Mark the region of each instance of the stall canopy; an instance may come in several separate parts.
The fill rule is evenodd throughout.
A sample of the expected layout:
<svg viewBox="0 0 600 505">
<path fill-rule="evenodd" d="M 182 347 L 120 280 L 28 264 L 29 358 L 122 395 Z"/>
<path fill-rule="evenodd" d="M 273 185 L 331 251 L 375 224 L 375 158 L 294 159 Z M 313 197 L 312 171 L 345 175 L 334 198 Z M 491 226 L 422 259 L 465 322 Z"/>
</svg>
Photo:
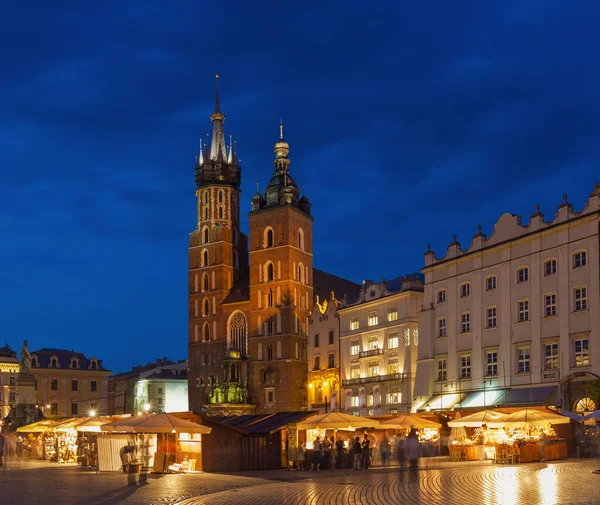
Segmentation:
<svg viewBox="0 0 600 505">
<path fill-rule="evenodd" d="M 449 422 L 448 426 L 452 428 L 465 427 L 480 427 L 485 424 L 489 424 L 490 422 L 499 421 L 505 417 L 505 414 L 500 413 L 492 410 L 485 410 L 460 418 L 459 418 Z"/>
<path fill-rule="evenodd" d="M 354 416 L 337 412 L 333 412 L 326 414 L 316 414 L 308 418 L 297 425 L 298 430 L 315 429 L 327 429 L 350 430 L 352 431 L 358 428 L 362 428 L 375 427 L 379 426 L 380 422 L 376 420 L 362 417 Z"/>
<path fill-rule="evenodd" d="M 54 429 L 58 425 L 63 421 L 58 421 L 50 419 L 46 419 L 24 426 L 20 427 L 16 430 L 17 432 L 34 433 L 42 433 L 46 431 Z"/>
<path fill-rule="evenodd" d="M 400 415 L 380 423 L 380 428 L 415 428 L 419 429 L 428 428 L 439 429 L 442 425 L 438 423 L 422 418 L 416 415 L 404 414 L 405 415 Z"/>
<path fill-rule="evenodd" d="M 207 434 L 211 432 L 211 428 L 199 424 L 194 422 L 181 419 L 173 415 L 166 413 L 151 414 L 117 420 L 100 427 L 102 432 L 150 433 L 194 433 Z"/>
<path fill-rule="evenodd" d="M 457 406 L 465 409 L 474 408 L 482 408 L 491 407 L 498 403 L 502 403 L 503 398 L 505 395 L 505 389 L 496 389 L 494 390 L 490 390 L 474 392 L 469 393 L 465 399 Z"/>
<path fill-rule="evenodd" d="M 448 393 L 450 394 L 438 395 L 434 395 L 422 405 L 417 409 L 420 411 L 431 411 L 433 412 L 438 411 L 449 410 L 453 408 L 467 396 L 463 393 Z"/>
<path fill-rule="evenodd" d="M 530 409 L 524 409 L 505 416 L 497 421 L 488 422 L 488 426 L 492 428 L 501 428 L 507 426 L 515 427 L 532 426 L 537 426 L 551 424 L 566 424 L 570 423 L 570 419 L 567 417 L 547 411 L 547 412 Z"/>
<path fill-rule="evenodd" d="M 87 432 L 101 432 L 100 426 L 107 424 L 114 420 L 107 416 L 89 416 L 91 417 L 79 418 L 75 418 L 59 425 L 56 428 L 57 431 L 67 431 L 70 429 L 75 429 L 76 431 Z"/>
</svg>

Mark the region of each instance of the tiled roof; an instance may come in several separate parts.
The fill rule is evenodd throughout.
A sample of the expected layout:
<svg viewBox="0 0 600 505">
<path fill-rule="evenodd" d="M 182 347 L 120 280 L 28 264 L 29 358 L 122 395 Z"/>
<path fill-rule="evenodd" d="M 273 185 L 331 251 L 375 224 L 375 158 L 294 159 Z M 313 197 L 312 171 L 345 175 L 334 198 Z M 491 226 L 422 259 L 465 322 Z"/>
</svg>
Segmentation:
<svg viewBox="0 0 600 505">
<path fill-rule="evenodd" d="M 0 348 L 0 357 L 5 357 L 16 358 L 17 356 L 16 352 L 15 351 L 11 349 L 10 345 L 6 344 L 4 347 Z"/>
<path fill-rule="evenodd" d="M 50 364 L 52 357 L 56 357 L 61 369 L 70 368 L 71 360 L 75 357 L 78 361 L 79 369 L 90 369 L 90 365 L 91 359 L 86 357 L 84 354 L 71 350 L 51 348 L 43 348 L 32 352 L 31 353 L 32 357 L 37 357 L 38 361 L 38 365 L 32 368 L 50 368 Z M 107 371 L 102 365 L 102 360 L 96 360 L 97 364 L 96 370 Z"/>
<path fill-rule="evenodd" d="M 357 296 L 361 288 L 362 287 L 358 284 L 348 280 L 328 273 L 319 269 L 313 268 L 313 292 L 316 302 L 316 296 L 319 296 L 320 300 L 329 299 L 332 291 L 334 291 L 336 298 L 340 299 L 345 296 L 349 300 Z"/>
<path fill-rule="evenodd" d="M 315 413 L 312 411 L 303 411 L 299 412 L 283 412 L 271 414 L 234 416 L 226 417 L 212 417 L 211 419 L 236 428 L 248 434 L 260 435 L 261 434 L 269 434 L 279 430 L 291 423 L 296 423 L 305 419 Z"/>
</svg>

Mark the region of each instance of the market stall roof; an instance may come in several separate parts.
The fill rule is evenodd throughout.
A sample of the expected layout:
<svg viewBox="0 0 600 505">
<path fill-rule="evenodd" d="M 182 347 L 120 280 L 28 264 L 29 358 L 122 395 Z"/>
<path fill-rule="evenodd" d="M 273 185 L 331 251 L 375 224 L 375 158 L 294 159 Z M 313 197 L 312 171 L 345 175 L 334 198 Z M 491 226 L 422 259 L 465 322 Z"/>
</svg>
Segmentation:
<svg viewBox="0 0 600 505">
<path fill-rule="evenodd" d="M 504 398 L 506 393 L 505 389 L 494 389 L 483 391 L 471 392 L 456 406 L 464 409 L 471 408 L 489 408 L 499 403 L 503 403 Z"/>
<path fill-rule="evenodd" d="M 499 421 L 506 416 L 502 413 L 491 410 L 484 410 L 452 421 L 448 422 L 448 426 L 452 428 L 463 427 L 480 427 L 484 424 L 489 424 L 489 422 Z"/>
<path fill-rule="evenodd" d="M 35 433 L 41 433 L 52 429 L 56 426 L 64 422 L 51 419 L 45 419 L 40 421 L 27 425 L 17 428 L 16 432 Z"/>
<path fill-rule="evenodd" d="M 416 428 L 420 429 L 425 428 L 430 428 L 439 429 L 442 425 L 439 423 L 425 419 L 417 415 L 411 414 L 403 414 L 381 422 L 379 428 Z"/>
<path fill-rule="evenodd" d="M 313 412 L 302 411 L 298 412 L 281 412 L 272 414 L 254 415 L 249 415 L 220 418 L 210 418 L 213 420 L 218 420 L 222 423 L 240 430 L 248 434 L 256 435 L 273 433 L 283 428 L 289 424 L 297 423 L 302 421 L 313 414 Z"/>
<path fill-rule="evenodd" d="M 107 416 L 89 416 L 91 417 L 75 418 L 65 423 L 61 423 L 56 429 L 58 431 L 67 431 L 70 429 L 75 429 L 76 431 L 87 432 L 101 432 L 100 426 L 116 420 Z"/>
<path fill-rule="evenodd" d="M 329 429 L 354 430 L 357 428 L 376 427 L 380 425 L 380 422 L 374 419 L 350 415 L 337 412 L 332 412 L 325 414 L 315 414 L 298 424 L 298 430 L 315 429 Z"/>
<path fill-rule="evenodd" d="M 538 387 L 529 387 L 507 390 L 504 396 L 499 403 L 508 406 L 521 406 L 525 407 L 530 406 L 543 406 L 552 403 L 552 397 L 557 390 L 557 386 L 542 386 Z"/>
<path fill-rule="evenodd" d="M 467 396 L 466 393 L 448 393 L 450 394 L 438 395 L 434 395 L 428 400 L 419 407 L 418 411 L 431 411 L 435 412 L 436 411 L 449 410 L 453 408 Z"/>
<path fill-rule="evenodd" d="M 162 413 L 158 414 L 151 414 L 121 419 L 102 425 L 100 428 L 102 432 L 117 432 L 140 433 L 196 433 L 207 434 L 211 432 L 211 428 L 199 424 L 191 421 L 188 421 L 167 413 Z"/>
<path fill-rule="evenodd" d="M 529 425 L 536 426 L 551 424 L 568 424 L 571 420 L 567 417 L 547 411 L 541 411 L 527 408 L 507 415 L 503 418 L 496 421 L 489 422 L 488 426 L 492 428 L 500 428 L 508 426 L 515 427 L 521 427 Z"/>
</svg>

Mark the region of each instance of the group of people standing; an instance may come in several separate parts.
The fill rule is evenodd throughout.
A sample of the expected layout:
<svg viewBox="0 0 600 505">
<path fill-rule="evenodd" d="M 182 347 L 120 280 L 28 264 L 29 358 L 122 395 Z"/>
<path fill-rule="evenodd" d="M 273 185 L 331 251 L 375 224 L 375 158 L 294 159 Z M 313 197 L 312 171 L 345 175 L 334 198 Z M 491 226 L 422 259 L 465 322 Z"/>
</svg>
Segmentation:
<svg viewBox="0 0 600 505">
<path fill-rule="evenodd" d="M 369 436 L 365 433 L 362 440 L 359 435 L 348 441 L 348 448 L 346 448 L 342 439 L 335 441 L 333 437 L 316 438 L 313 444 L 312 452 L 308 453 L 302 442 L 299 446 L 299 470 L 320 471 L 322 466 L 326 468 L 362 470 L 368 469 L 372 463 L 373 448 Z M 379 444 L 379 454 L 382 466 L 388 466 L 392 458 L 396 458 L 402 470 L 408 461 L 412 471 L 416 471 L 418 467 L 418 460 L 421 453 L 417 431 L 413 428 L 407 436 L 399 435 L 391 439 L 385 434 Z"/>
</svg>

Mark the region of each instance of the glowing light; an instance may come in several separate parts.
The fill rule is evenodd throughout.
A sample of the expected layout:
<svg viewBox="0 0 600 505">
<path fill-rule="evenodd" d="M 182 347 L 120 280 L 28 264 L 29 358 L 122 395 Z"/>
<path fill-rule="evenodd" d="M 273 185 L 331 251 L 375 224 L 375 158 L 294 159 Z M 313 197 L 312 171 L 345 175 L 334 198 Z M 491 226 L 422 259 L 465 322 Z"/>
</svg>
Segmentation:
<svg viewBox="0 0 600 505">
<path fill-rule="evenodd" d="M 311 383 L 309 383 L 308 387 L 311 388 L 313 387 L 313 384 Z"/>
<path fill-rule="evenodd" d="M 50 409 L 51 407 L 50 403 L 49 405 L 48 403 L 46 406 L 47 409 Z"/>
<path fill-rule="evenodd" d="M 425 407 L 426 412 L 429 412 L 431 409 L 431 407 L 428 403 Z"/>
<path fill-rule="evenodd" d="M 143 406 L 144 411 L 149 411 L 150 409 L 150 405 L 149 403 L 145 403 Z"/>
<path fill-rule="evenodd" d="M 326 387 L 328 386 L 328 382 L 326 381 L 322 384 Z"/>
<path fill-rule="evenodd" d="M 96 411 L 94 410 L 90 410 L 89 413 L 89 415 L 93 417 L 94 416 L 96 415 Z"/>
</svg>

